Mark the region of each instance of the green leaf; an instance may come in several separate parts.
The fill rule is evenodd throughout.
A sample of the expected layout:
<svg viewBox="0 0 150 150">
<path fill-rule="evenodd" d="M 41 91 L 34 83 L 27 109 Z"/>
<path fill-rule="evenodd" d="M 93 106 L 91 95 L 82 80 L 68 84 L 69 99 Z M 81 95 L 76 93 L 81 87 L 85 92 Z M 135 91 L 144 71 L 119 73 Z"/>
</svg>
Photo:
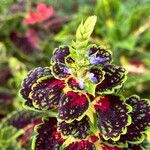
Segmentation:
<svg viewBox="0 0 150 150">
<path fill-rule="evenodd" d="M 95 91 L 97 84 L 94 83 L 90 81 L 88 81 L 87 83 L 86 81 L 85 88 L 88 92 L 90 94 L 94 96 L 95 98 Z"/>
<path fill-rule="evenodd" d="M 137 41 L 137 38 L 134 36 L 130 36 L 124 40 L 121 41 L 116 43 L 117 44 L 114 44 L 115 47 L 118 51 L 118 48 L 126 49 L 132 51 L 134 50 L 135 45 Z"/>
<path fill-rule="evenodd" d="M 19 136 L 20 136 L 25 132 L 21 129 L 19 130 L 14 127 L 10 125 L 8 126 L 6 126 L 0 129 L 0 149 L 8 150 L 9 149 L 21 150 L 22 148 L 21 149 L 20 144 L 17 140 Z"/>
<path fill-rule="evenodd" d="M 13 141 L 11 140 L 14 140 L 18 138 L 18 137 L 24 133 L 24 131 L 22 129 L 18 130 L 14 127 L 12 126 L 7 126 L 3 128 L 2 127 L 0 134 L 0 141 L 4 143 L 9 143 Z"/>
<path fill-rule="evenodd" d="M 76 42 L 73 42 L 73 45 L 76 49 L 80 47 L 85 47 L 87 45 L 89 38 L 93 31 L 97 20 L 97 17 L 95 16 L 90 16 L 90 18 L 89 16 L 83 24 L 83 20 L 81 23 L 78 28 L 76 32 Z"/>
</svg>

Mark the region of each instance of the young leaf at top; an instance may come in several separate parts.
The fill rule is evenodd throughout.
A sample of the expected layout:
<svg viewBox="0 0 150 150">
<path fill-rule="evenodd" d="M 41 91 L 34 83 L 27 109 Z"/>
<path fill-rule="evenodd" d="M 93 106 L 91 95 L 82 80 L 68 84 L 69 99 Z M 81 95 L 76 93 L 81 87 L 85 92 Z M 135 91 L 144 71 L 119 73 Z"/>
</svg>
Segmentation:
<svg viewBox="0 0 150 150">
<path fill-rule="evenodd" d="M 83 20 L 81 23 L 78 28 L 76 32 L 76 40 L 77 41 L 73 42 L 73 47 L 77 49 L 80 47 L 83 47 L 87 46 L 89 38 L 93 31 L 96 23 L 97 17 L 95 16 L 90 16 L 92 17 L 88 17 L 86 21 L 83 23 Z"/>
</svg>

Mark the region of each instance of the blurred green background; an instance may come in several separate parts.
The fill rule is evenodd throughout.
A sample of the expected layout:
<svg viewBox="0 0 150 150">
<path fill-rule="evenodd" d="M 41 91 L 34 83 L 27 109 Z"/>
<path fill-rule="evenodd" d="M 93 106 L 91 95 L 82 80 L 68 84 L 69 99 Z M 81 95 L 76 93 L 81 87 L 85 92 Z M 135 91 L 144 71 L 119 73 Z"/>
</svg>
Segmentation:
<svg viewBox="0 0 150 150">
<path fill-rule="evenodd" d="M 50 60 L 53 50 L 60 45 L 65 45 L 72 41 L 75 37 L 74 34 L 81 20 L 86 18 L 91 15 L 97 15 L 97 24 L 90 40 L 93 43 L 100 45 L 109 49 L 113 52 L 113 57 L 114 61 L 113 63 L 124 66 L 128 71 L 128 78 L 124 86 L 121 90 L 126 97 L 132 94 L 137 94 L 142 97 L 146 98 L 150 98 L 150 0 L 66 0 L 0 0 L 0 120 L 11 114 L 12 111 L 21 110 L 23 101 L 19 93 L 22 81 L 26 76 L 28 71 L 39 66 L 44 67 L 50 65 Z M 37 7 L 42 3 L 46 3 L 46 8 L 42 10 L 45 14 L 42 19 L 34 22 L 35 17 L 34 15 L 40 13 Z M 51 8 L 54 12 L 50 14 L 45 13 L 47 8 Z M 25 22 L 26 18 L 30 16 L 30 23 Z M 35 14 L 31 15 L 31 12 Z"/>
</svg>

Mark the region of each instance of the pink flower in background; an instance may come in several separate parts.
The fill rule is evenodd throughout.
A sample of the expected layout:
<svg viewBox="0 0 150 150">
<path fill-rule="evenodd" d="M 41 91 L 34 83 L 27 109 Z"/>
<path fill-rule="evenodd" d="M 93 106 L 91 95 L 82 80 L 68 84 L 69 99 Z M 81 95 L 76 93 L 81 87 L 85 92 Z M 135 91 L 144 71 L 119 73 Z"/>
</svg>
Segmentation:
<svg viewBox="0 0 150 150">
<path fill-rule="evenodd" d="M 47 5 L 43 3 L 39 3 L 37 6 L 35 11 L 30 10 L 29 14 L 26 16 L 23 22 L 25 23 L 23 24 L 35 24 L 43 21 L 54 15 L 54 11 L 53 7 L 49 6 L 45 6 Z"/>
</svg>

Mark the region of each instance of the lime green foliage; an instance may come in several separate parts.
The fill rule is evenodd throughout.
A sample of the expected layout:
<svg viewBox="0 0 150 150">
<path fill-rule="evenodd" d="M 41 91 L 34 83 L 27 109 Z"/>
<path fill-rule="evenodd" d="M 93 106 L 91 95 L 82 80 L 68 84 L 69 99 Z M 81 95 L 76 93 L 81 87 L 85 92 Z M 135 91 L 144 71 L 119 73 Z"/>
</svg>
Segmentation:
<svg viewBox="0 0 150 150">
<path fill-rule="evenodd" d="M 21 135 L 22 135 L 24 131 L 23 130 L 19 130 L 19 131 L 15 128 L 12 126 L 7 126 L 7 127 L 0 129 L 1 133 L 0 131 L 0 141 L 1 141 L 0 145 L 0 149 L 8 150 L 12 148 L 15 148 L 17 150 L 21 150 L 21 148 L 19 144 L 16 139 Z"/>
<path fill-rule="evenodd" d="M 83 20 L 81 23 L 78 28 L 76 32 L 76 39 L 75 44 L 73 41 L 73 46 L 75 49 L 79 49 L 83 47 L 86 47 L 89 40 L 89 38 L 91 35 L 94 29 L 96 22 L 97 18 L 96 16 L 93 16 L 89 17 L 83 24 Z"/>
</svg>

